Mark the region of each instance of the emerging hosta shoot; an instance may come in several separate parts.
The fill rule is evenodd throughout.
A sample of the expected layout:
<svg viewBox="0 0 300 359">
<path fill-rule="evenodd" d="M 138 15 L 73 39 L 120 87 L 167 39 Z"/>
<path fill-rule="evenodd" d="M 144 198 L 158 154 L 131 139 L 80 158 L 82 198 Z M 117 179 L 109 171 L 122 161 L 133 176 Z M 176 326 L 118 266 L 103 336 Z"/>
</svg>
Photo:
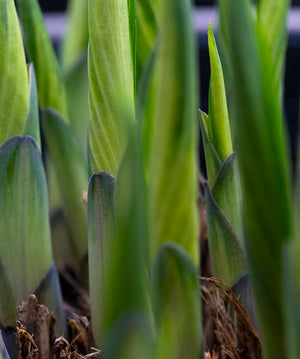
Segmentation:
<svg viewBox="0 0 300 359">
<path fill-rule="evenodd" d="M 244 253 L 242 247 L 242 242 L 241 213 L 240 192 L 237 170 L 236 155 L 232 149 L 231 135 L 230 131 L 226 97 L 222 67 L 211 24 L 208 33 L 208 39 L 211 69 L 210 87 L 209 94 L 209 116 L 204 113 L 200 113 L 200 121 L 206 161 L 208 180 L 208 184 L 205 189 L 208 235 L 209 245 L 211 257 L 213 275 L 226 281 L 229 285 L 233 284 L 246 269 Z"/>
</svg>

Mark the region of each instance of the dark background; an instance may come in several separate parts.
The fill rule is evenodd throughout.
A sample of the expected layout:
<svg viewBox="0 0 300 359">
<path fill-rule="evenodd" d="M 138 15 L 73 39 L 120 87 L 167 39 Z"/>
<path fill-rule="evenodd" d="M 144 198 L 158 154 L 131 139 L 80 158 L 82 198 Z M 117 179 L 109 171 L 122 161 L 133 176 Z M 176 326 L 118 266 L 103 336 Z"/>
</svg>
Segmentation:
<svg viewBox="0 0 300 359">
<path fill-rule="evenodd" d="M 42 8 L 45 11 L 52 11 L 50 12 L 57 11 L 61 11 L 65 9 L 67 1 L 65 0 L 51 0 L 53 1 L 45 0 L 39 0 Z M 204 5 L 202 6 L 208 5 L 212 5 L 217 2 L 213 0 L 195 0 L 195 4 L 198 5 Z M 294 0 L 292 1 L 293 5 L 300 5 L 300 0 Z M 280 1 L 282 0 L 277 0 Z"/>
</svg>

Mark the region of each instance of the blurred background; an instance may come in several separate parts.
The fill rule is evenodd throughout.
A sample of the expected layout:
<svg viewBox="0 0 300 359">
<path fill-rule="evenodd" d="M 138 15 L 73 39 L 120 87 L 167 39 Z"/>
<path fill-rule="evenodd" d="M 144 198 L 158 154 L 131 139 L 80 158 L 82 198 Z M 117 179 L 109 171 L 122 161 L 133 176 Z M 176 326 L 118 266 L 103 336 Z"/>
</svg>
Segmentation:
<svg viewBox="0 0 300 359">
<path fill-rule="evenodd" d="M 299 112 L 299 90 L 300 68 L 300 0 L 292 0 L 292 8 L 289 15 L 288 27 L 289 27 L 288 47 L 286 59 L 285 90 L 285 110 L 291 142 L 291 157 L 295 159 L 297 143 L 297 135 Z M 201 78 L 201 97 L 200 101 L 202 110 L 207 111 L 208 97 L 209 71 L 209 64 L 207 38 L 208 23 L 211 22 L 216 31 L 217 25 L 217 16 L 214 5 L 218 1 L 210 0 L 194 0 L 195 5 L 195 25 L 197 34 L 199 49 L 199 63 Z M 44 12 L 47 26 L 51 37 L 57 49 L 59 41 L 65 25 L 65 19 L 64 12 L 67 6 L 67 0 L 39 0 L 41 7 Z"/>
</svg>

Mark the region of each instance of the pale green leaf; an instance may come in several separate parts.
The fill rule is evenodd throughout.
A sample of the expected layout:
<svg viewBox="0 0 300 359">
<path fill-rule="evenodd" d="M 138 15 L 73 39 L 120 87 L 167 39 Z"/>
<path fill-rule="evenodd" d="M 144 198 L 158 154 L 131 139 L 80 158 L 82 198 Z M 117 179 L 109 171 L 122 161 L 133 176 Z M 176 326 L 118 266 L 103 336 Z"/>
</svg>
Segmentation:
<svg viewBox="0 0 300 359">
<path fill-rule="evenodd" d="M 3 144 L 0 150 L 0 176 L 1 180 L 0 193 L 0 239 L 1 287 L 9 285 L 9 292 L 1 292 L 0 312 L 6 316 L 8 308 L 16 314 L 16 307 L 19 302 L 26 299 L 36 288 L 49 269 L 52 263 L 52 257 L 46 179 L 38 147 L 32 138 L 15 136 Z M 14 326 L 15 322 L 10 315 L 9 322 L 2 322 L 8 318 L 0 318 L 1 324 L 5 326 Z"/>
<path fill-rule="evenodd" d="M 69 225 L 72 235 L 72 255 L 77 263 L 77 266 L 80 266 L 81 262 L 85 257 L 87 252 L 87 213 L 85 204 L 82 199 L 84 190 L 86 192 L 88 185 L 88 179 L 86 163 L 82 154 L 79 142 L 75 133 L 69 124 L 55 111 L 51 109 L 44 109 L 42 119 L 47 147 L 56 173 L 59 187 L 63 200 L 66 219 Z"/>
<path fill-rule="evenodd" d="M 156 68 L 157 79 L 150 161 L 149 180 L 149 219 L 151 251 L 151 260 L 153 260 L 157 251 L 161 244 L 167 241 L 171 241 L 179 243 L 189 252 L 195 263 L 198 263 L 198 218 L 196 205 L 197 187 L 197 155 L 198 139 L 197 116 L 197 81 L 195 41 L 191 15 L 191 5 L 188 1 L 176 0 L 165 0 L 158 3 L 158 7 L 160 34 L 160 41 L 158 45 Z"/>
<path fill-rule="evenodd" d="M 89 96 L 90 112 L 89 143 L 94 167 L 96 172 L 105 170 L 115 176 L 128 141 L 129 124 L 134 118 L 134 75 L 127 0 L 89 0 L 89 30 L 90 34 L 89 57 L 89 71 L 90 89 Z"/>
<path fill-rule="evenodd" d="M 199 283 L 196 269 L 193 262 L 187 252 L 180 246 L 174 243 L 167 243 L 161 247 L 154 262 L 154 265 L 151 272 L 151 292 L 154 316 L 157 332 L 157 341 L 158 351 L 155 357 L 160 359 L 167 358 L 179 359 L 184 358 L 191 358 L 195 359 L 199 358 L 201 349 L 201 305 Z"/>
<path fill-rule="evenodd" d="M 0 106 L 1 110 L 0 119 L 0 145 L 10 137 L 17 134 L 21 135 L 24 125 L 26 115 L 28 100 L 28 76 L 25 57 L 20 29 L 15 7 L 13 0 L 1 0 L 0 3 L 0 88 Z"/>
<path fill-rule="evenodd" d="M 231 137 L 228 114 L 225 87 L 222 67 L 216 43 L 211 25 L 209 25 L 208 40 L 211 72 L 209 92 L 209 117 L 206 122 L 209 137 L 222 163 L 228 155 L 233 152 L 232 148 Z"/>
<path fill-rule="evenodd" d="M 22 25 L 26 49 L 28 53 L 29 59 L 34 65 L 37 82 L 40 107 L 47 108 L 45 107 L 53 108 L 60 113 L 63 117 L 67 118 L 67 110 L 65 90 L 61 71 L 56 56 L 46 29 L 41 11 L 37 0 L 17 0 L 19 14 Z"/>
<path fill-rule="evenodd" d="M 282 112 L 283 107 L 278 92 L 278 82 L 271 64 L 273 60 L 267 43 L 258 28 L 249 0 L 239 0 L 233 1 L 223 0 L 221 10 L 221 27 L 225 33 L 226 42 L 232 73 L 233 124 L 237 135 L 236 142 L 243 200 L 243 208 L 245 228 L 245 245 L 247 250 L 248 264 L 253 287 L 258 316 L 260 331 L 263 343 L 264 357 L 268 359 L 284 358 L 285 354 L 285 348 L 283 328 L 282 287 L 282 249 L 283 243 L 289 240 L 292 234 L 291 218 L 290 170 L 288 161 Z"/>
<path fill-rule="evenodd" d="M 210 254 L 213 276 L 217 277 L 225 281 L 228 285 L 232 285 L 238 278 L 238 277 L 244 273 L 246 265 L 245 258 L 238 236 L 234 228 L 215 201 L 207 185 L 206 185 L 205 190 L 207 221 Z"/>
</svg>

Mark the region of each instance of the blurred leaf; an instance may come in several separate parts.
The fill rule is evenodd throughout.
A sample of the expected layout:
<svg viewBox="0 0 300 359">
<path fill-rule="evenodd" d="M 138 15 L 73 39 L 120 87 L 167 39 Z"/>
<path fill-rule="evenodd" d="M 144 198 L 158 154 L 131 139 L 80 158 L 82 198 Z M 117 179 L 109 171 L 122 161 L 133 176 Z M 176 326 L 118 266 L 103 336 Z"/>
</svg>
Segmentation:
<svg viewBox="0 0 300 359">
<path fill-rule="evenodd" d="M 258 3 L 258 8 L 257 13 L 259 30 L 263 33 L 264 39 L 264 46 L 268 48 L 268 50 L 271 54 L 272 60 L 269 64 L 273 64 L 274 70 L 278 84 L 280 87 L 283 77 L 285 55 L 285 51 L 287 42 L 286 23 L 287 15 L 291 0 L 260 0 Z"/>
<path fill-rule="evenodd" d="M 129 29 L 131 46 L 132 60 L 133 70 L 134 84 L 134 95 L 136 92 L 136 61 L 137 33 L 137 21 L 136 4 L 136 0 L 127 0 L 128 6 Z"/>
<path fill-rule="evenodd" d="M 66 75 L 65 79 L 67 99 L 69 112 L 69 118 L 72 125 L 76 133 L 81 145 L 82 151 L 84 154 L 87 161 L 87 148 L 88 126 L 89 115 L 88 100 L 88 91 L 89 85 L 88 80 L 87 55 L 85 51 L 79 55 L 77 60 L 69 70 Z"/>
<path fill-rule="evenodd" d="M 26 117 L 24 126 L 22 134 L 24 136 L 29 135 L 34 138 L 41 152 L 40 126 L 39 123 L 38 100 L 36 81 L 33 64 L 30 64 L 28 68 L 29 76 L 29 92 L 28 105 Z"/>
<path fill-rule="evenodd" d="M 109 268 L 109 262 L 110 248 L 115 237 L 114 228 L 114 210 L 113 206 L 114 188 L 114 178 L 105 172 L 101 172 L 92 176 L 89 183 L 88 200 L 88 228 L 89 250 L 89 276 L 90 282 L 89 286 L 91 305 L 91 312 L 93 332 L 97 345 L 101 345 L 102 331 L 102 320 L 105 308 L 103 299 L 104 295 L 103 291 L 105 280 L 107 276 L 107 268 Z"/>
<path fill-rule="evenodd" d="M 212 186 L 215 179 L 222 166 L 222 163 L 210 139 L 207 128 L 207 124 L 209 120 L 208 115 L 201 111 L 200 112 L 200 125 L 203 144 L 205 156 L 206 167 L 208 178 L 208 182 L 210 186 Z"/>
<path fill-rule="evenodd" d="M 21 136 L 25 120 L 28 101 L 28 75 L 20 28 L 13 0 L 0 0 L 0 41 L 1 45 L 0 60 L 0 106 L 1 110 L 0 121 L 0 145 L 7 139 L 12 136 L 18 134 Z"/>
<path fill-rule="evenodd" d="M 150 355 L 151 349 L 152 336 L 147 319 L 139 312 L 130 312 L 123 315 L 112 330 L 109 335 L 105 345 L 104 350 L 106 357 L 110 359 L 128 359 L 137 358 L 141 359 L 152 358 Z"/>
<path fill-rule="evenodd" d="M 238 277 L 244 273 L 245 269 L 245 260 L 240 241 L 234 228 L 215 201 L 207 185 L 205 188 L 206 208 L 209 243 L 213 275 L 225 281 L 228 285 L 232 285 L 236 281 Z"/>
<path fill-rule="evenodd" d="M 154 263 L 151 274 L 151 291 L 154 315 L 157 331 L 158 353 L 156 358 L 169 358 L 178 359 L 185 358 L 198 359 L 201 351 L 201 314 L 200 310 L 201 306 L 200 293 L 198 278 L 195 266 L 188 254 L 182 247 L 174 243 L 167 243 L 162 246 L 159 251 Z"/>
<path fill-rule="evenodd" d="M 291 237 L 291 204 L 290 187 L 291 183 L 282 116 L 282 104 L 279 97 L 276 76 L 270 63 L 272 63 L 272 56 L 266 43 L 257 28 L 250 2 L 246 0 L 233 1 L 225 0 L 222 2 L 221 21 L 221 27 L 225 33 L 226 40 L 233 78 L 233 94 L 233 123 L 238 135 L 236 139 L 243 200 L 243 207 L 245 227 L 245 243 L 247 251 L 249 269 L 253 287 L 263 345 L 264 357 L 273 359 L 285 357 L 285 348 L 283 328 L 282 289 L 282 264 L 281 260 L 283 243 Z"/>
<path fill-rule="evenodd" d="M 62 208 L 58 208 L 52 211 L 50 219 L 51 231 L 51 238 L 53 253 L 53 257 L 59 272 L 63 272 L 67 268 L 76 268 L 76 262 L 74 258 L 69 254 L 73 251 L 71 243 L 72 243 L 72 235 L 68 224 L 66 218 L 65 214 Z M 51 206 L 50 211 L 51 213 Z"/>
<path fill-rule="evenodd" d="M 222 163 L 233 150 L 232 147 L 230 130 L 227 106 L 225 87 L 221 62 L 220 59 L 212 28 L 210 23 L 208 33 L 208 40 L 211 72 L 209 92 L 209 117 L 206 122 L 209 137 Z"/>
<path fill-rule="evenodd" d="M 82 53 L 87 51 L 89 37 L 88 24 L 88 0 L 68 0 L 67 19 L 67 25 L 61 49 L 62 65 L 64 72 L 68 72 L 77 62 L 78 64 L 78 59 L 82 57 Z"/>
<path fill-rule="evenodd" d="M 154 46 L 152 51 L 145 63 L 139 80 L 137 92 L 136 107 L 136 116 L 139 126 L 144 159 L 144 163 L 147 182 L 149 179 L 149 168 L 150 162 L 153 131 L 156 92 L 157 78 L 154 73 L 155 63 L 157 52 L 157 46 Z"/>
<path fill-rule="evenodd" d="M 216 177 L 211 189 L 212 194 L 214 199 L 233 227 L 236 232 L 240 241 L 242 238 L 241 210 L 241 206 L 239 200 L 239 191 L 240 191 L 238 179 L 238 172 L 236 158 L 236 153 L 231 153 L 225 160 L 221 168 Z"/>
<path fill-rule="evenodd" d="M 89 139 L 94 170 L 97 172 L 105 170 L 115 176 L 119 166 L 121 158 L 127 145 L 129 123 L 133 123 L 134 115 L 134 82 L 133 63 L 131 47 L 130 29 L 127 0 L 90 0 L 89 7 L 89 27 L 90 35 L 89 58 L 89 68 L 90 90 L 89 98 L 90 114 Z"/>
<path fill-rule="evenodd" d="M 246 272 L 239 277 L 231 287 L 232 290 L 235 295 L 244 308 L 245 308 L 250 319 L 252 324 L 256 330 L 257 332 L 258 328 L 257 317 L 252 288 L 250 283 L 249 274 Z"/>
<path fill-rule="evenodd" d="M 140 77 L 142 73 L 145 63 L 152 51 L 156 37 L 157 31 L 157 23 L 156 16 L 153 5 L 151 0 L 136 0 L 137 24 L 137 49 L 136 53 L 137 59 L 137 82 L 139 82 Z"/>
<path fill-rule="evenodd" d="M 4 143 L 0 149 L 0 229 L 0 258 L 1 268 L 0 285 L 1 289 L 8 287 L 5 291 L 1 292 L 0 312 L 3 316 L 0 319 L 1 324 L 5 327 L 10 326 L 15 326 L 16 308 L 20 301 L 26 299 L 35 289 L 48 271 L 52 263 L 51 240 L 50 236 L 47 192 L 46 181 L 40 154 L 36 144 L 32 138 L 15 136 Z"/>
<path fill-rule="evenodd" d="M 283 269 L 283 290 L 284 296 L 283 295 L 285 328 L 286 351 L 285 355 L 290 359 L 298 359 L 300 354 L 300 344 L 298 338 L 300 327 L 300 313 L 299 308 L 300 294 L 299 271 L 299 241 L 285 244 L 282 257 Z"/>
<path fill-rule="evenodd" d="M 60 115 L 52 109 L 44 109 L 42 119 L 47 147 L 55 168 L 60 189 L 64 204 L 64 208 L 67 221 L 72 234 L 72 254 L 78 266 L 87 254 L 87 210 L 82 198 L 84 190 L 87 190 L 88 184 L 88 180 L 86 164 L 76 135 L 71 127 Z"/>
<path fill-rule="evenodd" d="M 160 34 L 160 42 L 158 46 L 156 69 L 157 82 L 151 148 L 149 186 L 149 203 L 150 211 L 149 216 L 151 252 L 151 262 L 161 244 L 170 241 L 179 243 L 189 252 L 194 262 L 198 263 L 198 220 L 196 204 L 197 188 L 197 132 L 197 81 L 195 41 L 193 31 L 190 2 L 179 0 L 166 0 L 159 2 L 158 7 Z"/>
<path fill-rule="evenodd" d="M 40 106 L 44 108 L 53 108 L 60 113 L 63 117 L 67 118 L 67 111 L 65 90 L 62 76 L 57 59 L 46 29 L 41 11 L 37 0 L 17 0 L 19 14 L 22 25 L 26 48 L 30 60 L 34 65 L 37 82 Z"/>
</svg>

